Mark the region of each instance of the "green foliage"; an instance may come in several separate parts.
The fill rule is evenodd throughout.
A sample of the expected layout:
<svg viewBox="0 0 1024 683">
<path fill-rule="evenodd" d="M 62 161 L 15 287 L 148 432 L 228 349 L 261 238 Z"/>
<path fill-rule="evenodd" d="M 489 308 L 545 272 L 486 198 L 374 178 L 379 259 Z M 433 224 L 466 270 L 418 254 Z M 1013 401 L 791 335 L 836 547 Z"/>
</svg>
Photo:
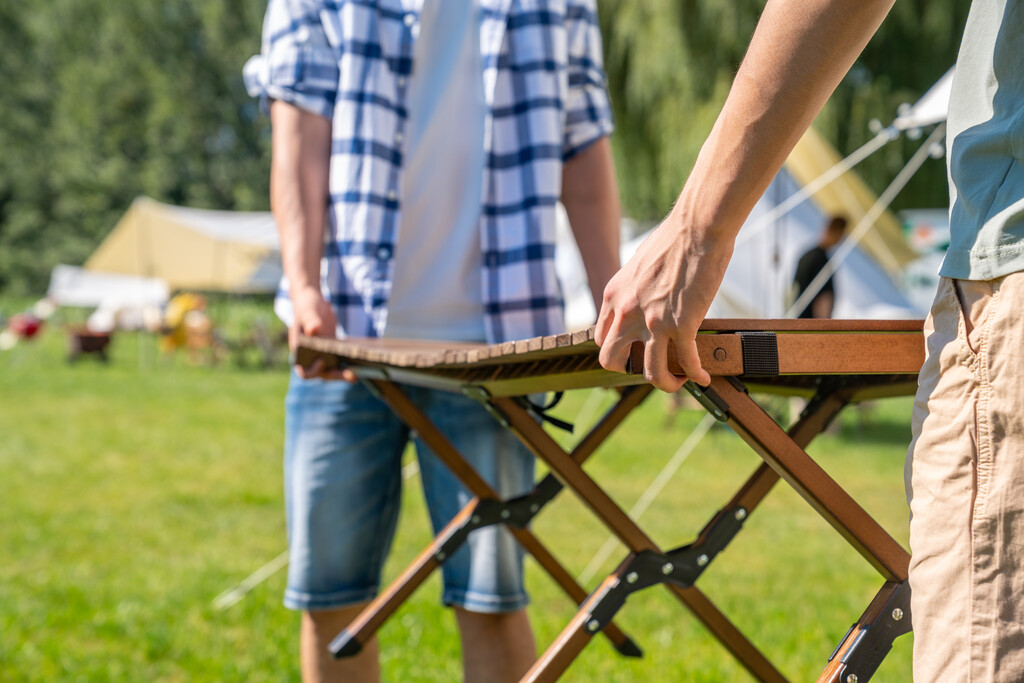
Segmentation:
<svg viewBox="0 0 1024 683">
<path fill-rule="evenodd" d="M 11 86 L 5 92 L 4 118 L 0 123 L 0 260 L 0 289 L 24 292 L 43 290 L 52 266 L 57 262 L 82 263 L 137 195 L 144 194 L 168 202 L 223 209 L 266 209 L 268 190 L 268 125 L 242 87 L 241 68 L 248 56 L 258 50 L 264 3 L 250 0 L 219 0 L 207 3 L 173 0 L 157 3 L 101 2 L 94 0 L 57 0 L 47 3 L 5 3 L 0 10 L 0 39 L 10 52 L 0 67 L 0 77 Z"/>
<path fill-rule="evenodd" d="M 240 73 L 246 58 L 258 50 L 265 0 L 165 0 L 159 3 L 89 0 L 55 0 L 43 3 L 0 3 L 1 81 L 4 85 L 4 105 L 0 117 L 0 292 L 42 292 L 54 263 L 82 263 L 138 194 L 164 201 L 216 209 L 266 209 L 268 191 L 269 151 L 268 123 L 244 91 Z M 618 124 L 614 145 L 626 213 L 642 220 L 658 220 L 670 207 L 720 109 L 764 3 L 757 0 L 599 0 L 610 86 Z M 970 0 L 901 0 L 819 119 L 818 126 L 845 153 L 867 140 L 870 120 L 891 121 L 899 104 L 913 101 L 952 64 Z M 941 206 L 946 199 L 943 163 L 930 162 L 899 198 L 897 206 Z M 914 142 L 895 143 L 860 167 L 875 190 L 885 187 L 914 148 Z"/>
<path fill-rule="evenodd" d="M 602 0 L 600 7 L 609 82 L 617 124 L 613 145 L 626 214 L 645 220 L 659 220 L 671 206 L 719 112 L 764 4 L 763 0 Z M 828 104 L 815 125 L 844 154 L 850 153 L 873 136 L 868 125 L 874 119 L 889 124 L 901 104 L 916 100 L 953 64 L 970 0 L 900 0 Z M 947 205 L 944 163 L 937 161 L 925 165 L 894 205 L 898 208 Z M 858 168 L 873 189 L 882 191 L 919 143 L 902 141 L 889 146 Z"/>
<path fill-rule="evenodd" d="M 287 371 L 245 372 L 225 363 L 212 369 L 159 355 L 153 338 L 117 334 L 108 366 L 86 357 L 69 366 L 60 327 L 51 324 L 39 339 L 0 353 L 0 657 L 0 681 L 124 681 L 269 682 L 298 680 L 298 616 L 280 605 L 286 577 L 279 571 L 236 606 L 218 613 L 210 602 L 280 553 L 286 547 L 280 464 Z M 743 529 L 698 581 L 698 586 L 793 681 L 815 680 L 832 650 L 883 583 L 879 574 L 788 486 L 781 482 L 750 515 Z M 631 596 L 616 621 L 646 652 L 642 659 L 624 659 L 597 637 L 563 676 L 563 681 L 749 681 L 749 677 L 683 606 L 664 589 L 653 588 Z M 910 398 L 881 401 L 865 414 L 851 408 L 840 416 L 839 429 L 812 442 L 809 453 L 902 543 L 908 538 L 901 468 L 909 438 Z M 758 466 L 759 458 L 728 429 L 714 427 L 638 522 L 665 549 L 687 544 Z M 667 397 L 655 394 L 587 461 L 586 470 L 625 509 L 630 509 L 700 421 L 704 411 L 683 409 L 666 425 Z M 380 631 L 384 681 L 445 682 L 459 679 L 459 646 L 452 614 L 439 605 L 440 581 L 436 573 Z M 610 534 L 578 499 L 564 491 L 537 518 L 531 528 L 575 577 L 587 566 Z M 554 641 L 576 609 L 532 559 L 526 564 L 532 619 L 541 651 Z M 405 488 L 402 517 L 384 580 L 391 581 L 426 546 L 431 534 L 419 482 L 411 479 Z M 569 445 L 614 402 L 615 391 L 568 392 L 555 414 L 577 424 L 577 435 L 553 434 Z M 873 681 L 910 681 L 910 638 L 900 638 Z M 618 544 L 585 586 L 591 591 L 627 554 Z M 0 312 L 19 309 L 0 299 Z"/>
</svg>

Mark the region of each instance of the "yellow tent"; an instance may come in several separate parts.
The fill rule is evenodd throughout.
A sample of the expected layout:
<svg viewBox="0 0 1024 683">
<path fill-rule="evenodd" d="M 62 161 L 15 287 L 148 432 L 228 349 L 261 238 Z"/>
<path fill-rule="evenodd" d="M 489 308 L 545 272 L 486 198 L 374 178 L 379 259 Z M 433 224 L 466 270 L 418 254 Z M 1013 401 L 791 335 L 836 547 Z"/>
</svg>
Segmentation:
<svg viewBox="0 0 1024 683">
<path fill-rule="evenodd" d="M 810 199 L 827 215 L 842 214 L 849 218 L 851 227 L 857 224 L 878 198 L 855 172 L 849 171 L 815 193 Z M 887 209 L 858 245 L 891 274 L 896 274 L 907 264 L 918 257 L 906 243 L 900 221 Z M 841 161 L 839 153 L 811 127 L 798 143 L 785 163 L 785 167 L 797 182 L 802 186 L 810 183 Z"/>
<path fill-rule="evenodd" d="M 281 274 L 278 236 L 272 214 L 264 212 L 240 212 L 194 209 L 163 204 L 141 196 L 134 203 L 84 265 L 86 270 L 134 275 L 162 279 L 173 290 L 181 289 L 238 292 L 270 292 L 276 290 Z"/>
</svg>

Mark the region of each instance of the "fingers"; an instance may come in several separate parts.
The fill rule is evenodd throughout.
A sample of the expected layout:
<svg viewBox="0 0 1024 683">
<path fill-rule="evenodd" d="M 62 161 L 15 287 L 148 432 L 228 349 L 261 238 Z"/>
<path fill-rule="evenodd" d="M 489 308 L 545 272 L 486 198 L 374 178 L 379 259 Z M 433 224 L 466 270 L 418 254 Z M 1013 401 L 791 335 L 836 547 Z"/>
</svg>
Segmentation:
<svg viewBox="0 0 1024 683">
<path fill-rule="evenodd" d="M 600 346 L 599 361 L 605 369 L 622 373 L 626 372 L 627 362 L 630 356 L 632 342 L 637 341 L 646 341 L 649 337 L 645 327 L 633 325 L 627 328 L 621 324 L 622 318 L 616 318 L 614 312 L 609 316 L 610 322 L 605 323 L 603 328 L 604 332 L 601 339 L 594 338 Z"/>
<path fill-rule="evenodd" d="M 686 381 L 686 377 L 678 377 L 671 374 L 668 368 L 668 335 L 661 334 L 652 336 L 645 346 L 644 363 L 644 371 L 645 379 L 657 388 L 670 393 L 678 391 Z"/>
<path fill-rule="evenodd" d="M 702 366 L 697 348 L 695 337 L 679 335 L 675 341 L 677 359 L 686 376 L 702 386 L 708 386 L 711 381 L 710 375 Z"/>
<path fill-rule="evenodd" d="M 319 379 L 339 381 L 344 381 L 350 383 L 354 383 L 358 381 L 358 377 L 352 369 L 348 368 L 337 368 L 327 369 L 326 361 L 322 358 L 317 358 L 308 366 L 295 365 L 296 373 L 303 379 Z"/>
</svg>

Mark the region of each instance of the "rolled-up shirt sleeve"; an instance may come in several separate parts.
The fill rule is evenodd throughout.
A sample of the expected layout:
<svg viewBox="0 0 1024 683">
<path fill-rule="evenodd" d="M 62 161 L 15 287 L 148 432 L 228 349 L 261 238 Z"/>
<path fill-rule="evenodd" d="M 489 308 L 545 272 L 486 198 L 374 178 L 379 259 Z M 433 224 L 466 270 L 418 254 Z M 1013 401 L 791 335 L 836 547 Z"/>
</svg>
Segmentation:
<svg viewBox="0 0 1024 683">
<path fill-rule="evenodd" d="M 568 81 L 567 114 L 563 148 L 563 159 L 567 160 L 599 139 L 610 134 L 614 127 L 610 101 L 606 86 L 606 75 L 603 64 L 602 43 L 595 0 L 569 0 L 566 19 L 568 43 Z"/>
<path fill-rule="evenodd" d="M 264 22 L 261 53 L 249 59 L 244 68 L 243 75 L 247 90 L 251 96 L 258 98 L 265 112 L 271 99 L 283 100 L 303 110 L 332 119 L 339 79 L 338 55 L 328 40 L 320 17 L 321 3 L 309 0 L 269 0 Z"/>
</svg>

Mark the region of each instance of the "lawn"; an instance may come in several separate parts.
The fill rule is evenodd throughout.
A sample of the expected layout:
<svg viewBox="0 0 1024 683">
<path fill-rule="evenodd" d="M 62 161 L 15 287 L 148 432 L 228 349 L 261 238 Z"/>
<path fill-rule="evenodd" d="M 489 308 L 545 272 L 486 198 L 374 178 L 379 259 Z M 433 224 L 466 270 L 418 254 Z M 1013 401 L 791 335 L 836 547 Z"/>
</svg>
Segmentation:
<svg viewBox="0 0 1024 683">
<path fill-rule="evenodd" d="M 260 370 L 189 365 L 184 358 L 161 356 L 152 337 L 117 336 L 108 366 L 87 358 L 68 365 L 60 331 L 52 326 L 41 339 L 0 355 L 0 681 L 297 681 L 297 616 L 280 606 L 285 572 L 278 572 L 223 612 L 212 607 L 214 598 L 278 555 L 285 547 L 280 462 L 286 369 Z M 780 483 L 748 520 L 744 529 L 709 568 L 698 584 L 793 681 L 813 680 L 835 646 L 881 584 L 881 577 L 792 491 Z M 601 638 L 594 640 L 563 678 L 568 681 L 745 681 L 751 679 L 664 589 L 652 589 L 632 596 L 617 621 L 646 652 L 642 660 L 621 659 Z M 895 399 L 843 415 L 837 429 L 816 441 L 809 450 L 902 544 L 906 542 L 907 512 L 902 489 L 903 456 L 909 437 L 910 400 Z M 664 549 L 686 544 L 759 462 L 732 432 L 716 427 L 701 441 L 640 521 Z M 631 508 L 704 415 L 687 409 L 666 426 L 666 398 L 653 395 L 586 466 L 624 508 Z M 440 588 L 436 576 L 380 631 L 386 681 L 451 681 L 459 678 L 459 649 L 452 617 L 437 604 Z M 591 589 L 625 556 L 618 545 L 603 563 L 591 562 L 608 535 L 570 494 L 563 494 L 534 522 L 535 531 L 574 574 L 596 563 L 586 584 Z M 536 564 L 528 565 L 532 616 L 540 648 L 552 642 L 575 609 Z M 422 498 L 414 476 L 406 488 L 403 519 L 387 575 L 393 578 L 429 539 Z M 573 392 L 558 407 L 558 415 L 586 426 L 614 399 L 608 392 Z M 910 637 L 898 641 L 874 681 L 910 681 Z"/>
</svg>

